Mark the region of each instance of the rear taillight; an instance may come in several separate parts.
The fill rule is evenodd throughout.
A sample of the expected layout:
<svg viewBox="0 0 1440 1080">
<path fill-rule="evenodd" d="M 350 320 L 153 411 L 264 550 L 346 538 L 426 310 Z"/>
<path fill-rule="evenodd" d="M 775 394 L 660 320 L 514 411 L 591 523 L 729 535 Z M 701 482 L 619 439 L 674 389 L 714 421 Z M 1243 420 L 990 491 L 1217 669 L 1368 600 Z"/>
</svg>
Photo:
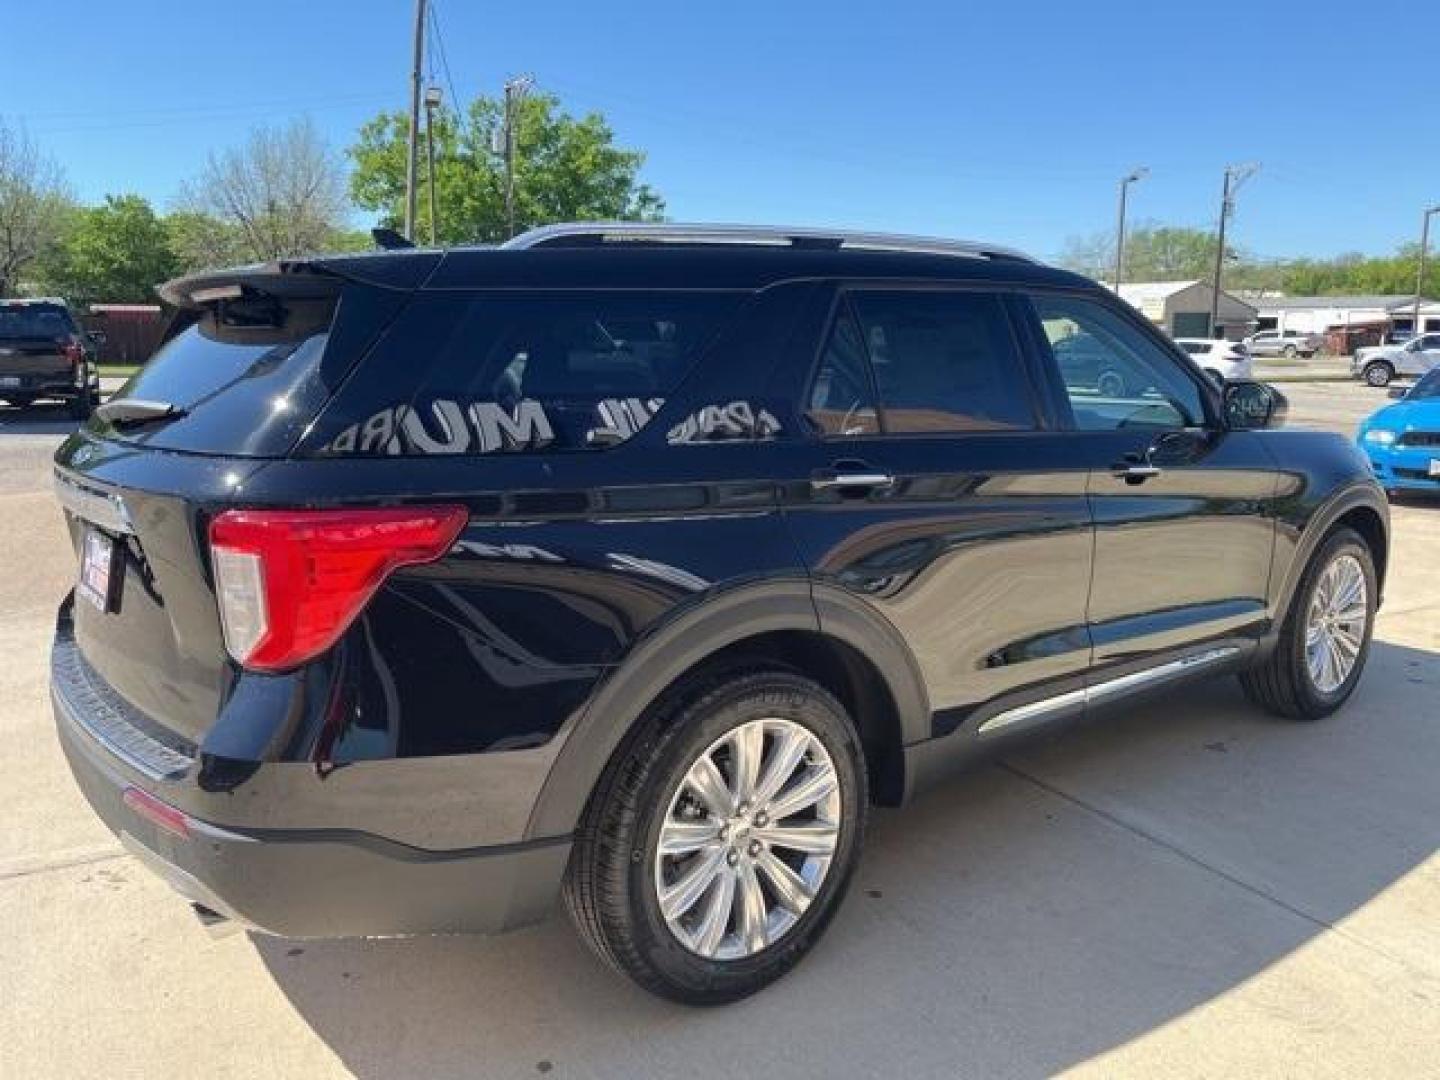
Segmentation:
<svg viewBox="0 0 1440 1080">
<path fill-rule="evenodd" d="M 468 519 L 467 510 L 460 506 L 298 511 L 239 510 L 222 513 L 211 522 L 210 537 L 217 598 L 227 651 L 245 668 L 274 672 L 295 667 L 328 650 L 354 621 L 389 573 L 399 567 L 433 561 L 448 551 Z"/>
<path fill-rule="evenodd" d="M 82 346 L 79 342 L 72 339 L 63 343 L 63 350 L 64 354 L 71 364 L 76 367 L 83 363 L 84 357 L 84 351 Z"/>
</svg>

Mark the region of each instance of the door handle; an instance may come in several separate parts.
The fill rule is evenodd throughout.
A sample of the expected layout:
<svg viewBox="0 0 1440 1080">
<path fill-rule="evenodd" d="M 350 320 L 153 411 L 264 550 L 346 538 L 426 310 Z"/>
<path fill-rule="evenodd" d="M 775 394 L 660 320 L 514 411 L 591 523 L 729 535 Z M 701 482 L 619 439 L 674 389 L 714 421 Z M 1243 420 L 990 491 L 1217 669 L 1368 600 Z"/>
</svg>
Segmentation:
<svg viewBox="0 0 1440 1080">
<path fill-rule="evenodd" d="M 810 484 L 815 492 L 840 489 L 860 489 L 881 490 L 891 488 L 895 482 L 893 475 L 881 471 L 868 469 L 852 471 L 833 469 L 826 469 L 812 474 Z"/>
<path fill-rule="evenodd" d="M 1112 466 L 1112 473 L 1116 478 L 1125 480 L 1128 484 L 1137 484 L 1142 483 L 1149 479 L 1160 475 L 1163 471 L 1160 467 L 1149 463 L 1131 463 L 1123 462 Z"/>
</svg>

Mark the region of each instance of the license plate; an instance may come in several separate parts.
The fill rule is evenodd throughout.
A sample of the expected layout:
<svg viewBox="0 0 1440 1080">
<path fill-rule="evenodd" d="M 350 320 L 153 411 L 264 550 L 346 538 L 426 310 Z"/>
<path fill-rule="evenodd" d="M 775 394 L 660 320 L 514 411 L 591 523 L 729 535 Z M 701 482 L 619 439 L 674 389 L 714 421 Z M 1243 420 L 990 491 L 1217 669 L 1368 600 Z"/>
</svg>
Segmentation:
<svg viewBox="0 0 1440 1080">
<path fill-rule="evenodd" d="M 21 381 L 19 377 L 11 376 L 0 377 L 0 388 L 14 388 L 21 386 Z"/>
<path fill-rule="evenodd" d="M 115 561 L 114 541 L 108 536 L 92 528 L 87 528 L 83 540 L 77 592 L 103 612 L 112 610 L 115 579 L 114 569 Z"/>
<path fill-rule="evenodd" d="M 1430 477 L 1440 477 L 1440 459 L 1433 458 L 1429 460 L 1428 472 Z"/>
</svg>

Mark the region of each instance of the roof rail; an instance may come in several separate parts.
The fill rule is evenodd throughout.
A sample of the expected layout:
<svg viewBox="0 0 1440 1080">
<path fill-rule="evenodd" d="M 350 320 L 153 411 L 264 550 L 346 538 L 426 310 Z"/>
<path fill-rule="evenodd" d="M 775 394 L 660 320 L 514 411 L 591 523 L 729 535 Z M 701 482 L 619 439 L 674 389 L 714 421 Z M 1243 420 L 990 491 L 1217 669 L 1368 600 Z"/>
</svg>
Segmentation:
<svg viewBox="0 0 1440 1080">
<path fill-rule="evenodd" d="M 996 245 L 921 236 L 817 228 L 609 221 L 553 224 L 536 228 L 515 236 L 500 246 L 504 249 L 526 250 L 544 247 L 568 248 L 626 242 L 655 244 L 742 245 L 812 249 L 839 249 L 915 253 L 1012 260 L 1032 263 L 1038 261 L 1016 250 Z"/>
</svg>

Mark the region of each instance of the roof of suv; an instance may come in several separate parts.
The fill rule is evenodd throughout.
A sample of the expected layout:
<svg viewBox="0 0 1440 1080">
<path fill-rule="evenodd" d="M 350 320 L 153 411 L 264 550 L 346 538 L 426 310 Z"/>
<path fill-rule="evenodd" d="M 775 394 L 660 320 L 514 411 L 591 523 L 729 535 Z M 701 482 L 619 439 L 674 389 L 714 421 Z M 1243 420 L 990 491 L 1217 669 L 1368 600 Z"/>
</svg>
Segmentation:
<svg viewBox="0 0 1440 1080">
<path fill-rule="evenodd" d="M 1042 264 L 1006 248 L 930 238 L 811 229 L 587 223 L 532 230 L 503 245 L 380 251 L 362 254 L 322 256 L 203 273 L 171 281 L 160 288 L 160 295 L 172 304 L 191 305 L 210 299 L 195 294 L 252 278 L 322 274 L 402 289 L 539 288 L 758 289 L 786 280 L 842 277 L 884 280 L 987 281 L 1097 288 L 1088 278 Z"/>
</svg>

